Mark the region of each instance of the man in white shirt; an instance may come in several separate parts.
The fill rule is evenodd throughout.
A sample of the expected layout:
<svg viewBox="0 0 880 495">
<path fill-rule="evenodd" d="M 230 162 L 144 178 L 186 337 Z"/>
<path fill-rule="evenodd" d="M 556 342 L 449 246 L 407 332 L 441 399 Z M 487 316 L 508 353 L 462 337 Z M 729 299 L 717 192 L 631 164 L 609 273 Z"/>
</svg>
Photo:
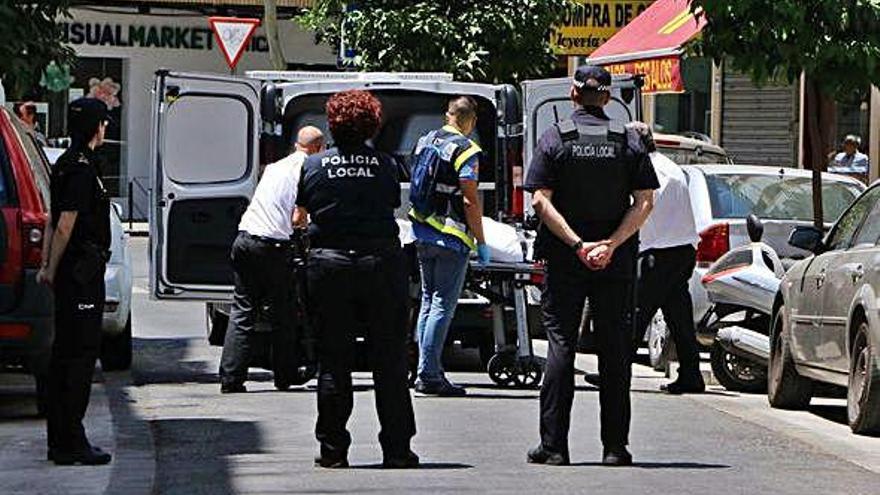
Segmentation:
<svg viewBox="0 0 880 495">
<path fill-rule="evenodd" d="M 273 361 L 278 365 L 289 360 L 278 357 L 293 347 L 291 339 L 296 318 L 295 287 L 290 257 L 290 244 L 293 233 L 293 214 L 299 180 L 303 163 L 310 154 L 319 153 L 324 149 L 324 137 L 320 130 L 307 125 L 298 131 L 294 153 L 279 161 L 266 166 L 252 199 L 239 224 L 239 233 L 232 246 L 231 259 L 234 272 L 234 301 L 224 342 L 220 371 L 221 393 L 236 393 L 246 391 L 244 384 L 254 351 L 271 335 Z M 276 387 L 287 388 L 289 381 L 282 366 L 274 366 Z M 262 339 L 258 338 L 260 333 L 268 334 Z M 270 325 L 259 325 L 266 320 Z"/>
<path fill-rule="evenodd" d="M 868 156 L 858 150 L 861 145 L 861 138 L 856 135 L 848 135 L 844 138 L 843 145 L 843 150 L 835 155 L 828 167 L 829 172 L 844 174 L 852 176 L 866 182 L 870 165 Z"/>
<path fill-rule="evenodd" d="M 654 209 L 640 232 L 639 274 L 637 300 L 638 305 L 636 335 L 638 339 L 642 337 L 658 309 L 662 311 L 672 339 L 675 344 L 680 366 L 678 379 L 660 388 L 670 394 L 701 393 L 706 389 L 699 368 L 699 354 L 693 318 L 693 304 L 689 291 L 688 283 L 695 267 L 696 255 L 695 245 L 699 242 L 686 176 L 679 166 L 657 151 L 649 127 L 640 129 L 661 187 L 654 191 Z"/>
</svg>

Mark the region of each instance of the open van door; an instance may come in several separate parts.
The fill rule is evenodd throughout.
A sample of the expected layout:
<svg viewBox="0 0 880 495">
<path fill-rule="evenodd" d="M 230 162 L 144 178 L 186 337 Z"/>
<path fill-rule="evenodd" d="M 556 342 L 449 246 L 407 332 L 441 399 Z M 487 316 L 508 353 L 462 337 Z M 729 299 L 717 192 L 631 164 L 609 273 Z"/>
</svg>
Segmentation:
<svg viewBox="0 0 880 495">
<path fill-rule="evenodd" d="M 568 119 L 574 108 L 570 98 L 571 78 L 555 78 L 522 82 L 523 102 L 523 122 L 525 131 L 523 179 L 526 178 L 537 142 L 546 130 L 557 122 Z M 621 75 L 613 77 L 611 101 L 604 109 L 612 120 L 628 123 L 642 118 L 641 94 L 642 76 Z M 531 202 L 527 192 L 525 194 L 526 215 L 532 214 Z"/>
<path fill-rule="evenodd" d="M 204 74 L 193 74 L 158 71 L 154 91 L 151 150 L 150 264 L 152 293 L 156 298 L 217 300 L 230 299 L 233 283 L 229 255 L 241 215 L 247 206 L 256 186 L 259 172 L 260 82 L 247 79 Z"/>
</svg>

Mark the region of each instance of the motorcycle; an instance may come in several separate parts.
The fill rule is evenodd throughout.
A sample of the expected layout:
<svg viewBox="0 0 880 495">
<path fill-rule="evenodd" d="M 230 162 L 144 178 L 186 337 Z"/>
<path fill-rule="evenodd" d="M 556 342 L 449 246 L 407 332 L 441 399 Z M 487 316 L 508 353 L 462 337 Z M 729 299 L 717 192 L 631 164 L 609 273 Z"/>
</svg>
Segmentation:
<svg viewBox="0 0 880 495">
<path fill-rule="evenodd" d="M 769 339 L 770 317 L 775 296 L 785 271 L 784 265 L 773 248 L 762 241 L 763 226 L 758 216 L 750 215 L 747 219 L 747 227 L 750 243 L 730 251 L 716 261 L 702 279 L 712 305 L 700 322 L 697 330 L 700 343 L 710 347 L 711 364 L 714 375 L 720 384 L 732 391 L 758 393 L 766 389 L 770 348 Z"/>
</svg>

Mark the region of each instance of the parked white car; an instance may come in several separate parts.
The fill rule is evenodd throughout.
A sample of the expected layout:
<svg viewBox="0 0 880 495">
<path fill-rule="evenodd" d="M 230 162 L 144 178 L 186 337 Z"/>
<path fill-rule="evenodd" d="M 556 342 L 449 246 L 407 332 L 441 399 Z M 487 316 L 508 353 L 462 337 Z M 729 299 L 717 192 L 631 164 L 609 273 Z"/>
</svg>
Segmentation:
<svg viewBox="0 0 880 495">
<path fill-rule="evenodd" d="M 125 370 L 130 367 L 132 358 L 131 300 L 132 296 L 132 265 L 129 244 L 129 237 L 124 229 L 121 216 L 121 207 L 116 203 L 111 203 L 110 219 L 111 231 L 111 257 L 107 264 L 105 275 L 105 302 L 102 326 L 103 334 L 100 358 L 103 371 Z M 66 149 L 46 147 L 42 149 L 52 166 Z"/>
<path fill-rule="evenodd" d="M 802 259 L 811 253 L 791 246 L 787 242 L 790 232 L 797 226 L 810 225 L 812 221 L 812 204 L 811 171 L 793 168 L 723 164 L 719 165 L 688 165 L 682 167 L 686 174 L 697 228 L 701 238 L 697 251 L 697 265 L 689 283 L 690 291 L 694 304 L 694 320 L 698 323 L 711 305 L 701 281 L 711 264 L 731 249 L 749 243 L 745 219 L 750 214 L 755 213 L 764 223 L 764 242 L 772 246 L 783 260 Z M 860 181 L 843 175 L 823 173 L 823 201 L 826 226 L 830 227 L 837 218 L 866 187 Z M 665 367 L 669 344 L 668 331 L 659 312 L 648 331 L 647 340 L 652 365 L 659 369 Z"/>
</svg>

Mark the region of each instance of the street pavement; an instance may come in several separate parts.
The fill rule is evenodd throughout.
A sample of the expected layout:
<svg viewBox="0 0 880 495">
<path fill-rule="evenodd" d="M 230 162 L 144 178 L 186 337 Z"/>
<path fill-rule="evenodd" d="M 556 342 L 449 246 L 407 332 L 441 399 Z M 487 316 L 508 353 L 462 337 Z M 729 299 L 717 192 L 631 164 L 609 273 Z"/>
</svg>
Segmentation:
<svg viewBox="0 0 880 495">
<path fill-rule="evenodd" d="M 135 362 L 131 373 L 101 373 L 90 413 L 90 431 L 117 455 L 109 468 L 53 468 L 44 460 L 42 423 L 24 413 L 11 412 L 8 383 L 0 380 L 0 493 L 157 493 L 161 494 L 288 493 L 565 493 L 880 494 L 880 438 L 856 437 L 848 431 L 841 399 L 822 399 L 807 412 L 770 411 L 764 396 L 732 394 L 714 386 L 705 396 L 673 397 L 656 391 L 665 378 L 644 366 L 637 366 L 634 379 L 632 449 L 637 464 L 630 468 L 606 468 L 599 465 L 597 390 L 578 378 L 571 437 L 572 467 L 546 467 L 525 464 L 525 451 L 537 443 L 538 391 L 497 389 L 474 364 L 475 354 L 461 353 L 452 379 L 469 387 L 467 398 L 414 398 L 419 432 L 412 445 L 425 465 L 418 471 L 379 470 L 378 429 L 369 374 L 356 372 L 355 411 L 349 426 L 352 432 L 351 470 L 321 470 L 311 464 L 318 447 L 314 439 L 315 396 L 312 384 L 286 392 L 275 391 L 269 373 L 253 370 L 246 395 L 220 395 L 216 372 L 220 349 L 206 345 L 203 304 L 149 301 L 147 291 L 144 239 L 133 239 L 136 279 L 134 308 Z M 595 370 L 595 358 L 579 355 L 577 365 L 581 371 Z M 536 352 L 543 353 L 544 345 L 536 342 Z"/>
</svg>

